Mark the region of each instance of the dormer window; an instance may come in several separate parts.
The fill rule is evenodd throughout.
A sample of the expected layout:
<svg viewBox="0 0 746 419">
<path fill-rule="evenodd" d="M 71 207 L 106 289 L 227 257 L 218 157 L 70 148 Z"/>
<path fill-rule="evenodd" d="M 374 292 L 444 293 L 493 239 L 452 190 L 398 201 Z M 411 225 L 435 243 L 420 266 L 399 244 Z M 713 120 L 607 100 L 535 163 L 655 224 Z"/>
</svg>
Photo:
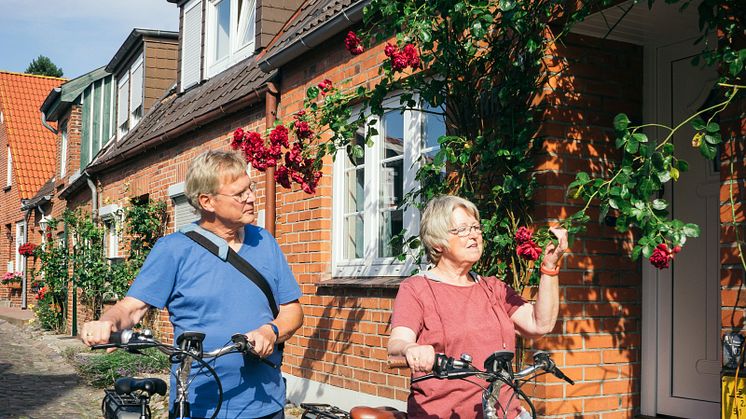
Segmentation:
<svg viewBox="0 0 746 419">
<path fill-rule="evenodd" d="M 207 0 L 206 37 L 206 52 L 205 56 L 207 73 L 208 78 L 214 75 L 254 53 L 256 18 L 256 5 L 254 0 Z"/>
</svg>

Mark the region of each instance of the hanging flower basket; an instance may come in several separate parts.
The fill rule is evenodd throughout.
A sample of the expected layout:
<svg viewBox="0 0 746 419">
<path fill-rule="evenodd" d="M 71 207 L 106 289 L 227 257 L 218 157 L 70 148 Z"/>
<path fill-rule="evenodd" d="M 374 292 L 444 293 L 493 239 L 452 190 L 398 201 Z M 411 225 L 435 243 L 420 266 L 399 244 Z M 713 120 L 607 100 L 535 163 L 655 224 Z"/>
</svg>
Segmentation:
<svg viewBox="0 0 746 419">
<path fill-rule="evenodd" d="M 28 257 L 34 256 L 34 252 L 37 246 L 35 244 L 31 243 L 25 243 L 20 246 L 19 245 L 18 253 L 21 255 Z"/>
</svg>

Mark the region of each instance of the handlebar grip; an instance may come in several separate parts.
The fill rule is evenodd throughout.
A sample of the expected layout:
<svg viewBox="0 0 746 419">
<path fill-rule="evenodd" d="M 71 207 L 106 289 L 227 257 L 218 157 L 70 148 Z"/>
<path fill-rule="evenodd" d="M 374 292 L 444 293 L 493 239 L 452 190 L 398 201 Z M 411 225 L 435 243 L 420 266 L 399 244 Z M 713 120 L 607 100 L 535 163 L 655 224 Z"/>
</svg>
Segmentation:
<svg viewBox="0 0 746 419">
<path fill-rule="evenodd" d="M 389 356 L 387 362 L 387 367 L 391 369 L 398 368 L 408 368 L 409 366 L 406 357 L 400 356 Z"/>
<path fill-rule="evenodd" d="M 132 329 L 125 329 L 120 331 L 112 332 L 109 337 L 109 343 L 117 345 L 126 344 L 129 342 L 132 337 L 133 333 Z"/>
</svg>

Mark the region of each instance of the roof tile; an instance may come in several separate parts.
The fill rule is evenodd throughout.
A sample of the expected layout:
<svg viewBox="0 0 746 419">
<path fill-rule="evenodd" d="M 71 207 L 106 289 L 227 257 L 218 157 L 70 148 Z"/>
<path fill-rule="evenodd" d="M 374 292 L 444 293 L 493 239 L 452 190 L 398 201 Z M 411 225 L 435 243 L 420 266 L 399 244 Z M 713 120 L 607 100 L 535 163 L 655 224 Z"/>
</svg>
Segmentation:
<svg viewBox="0 0 746 419">
<path fill-rule="evenodd" d="M 13 161 L 15 180 L 18 185 L 20 199 L 28 199 L 33 197 L 40 188 L 53 175 L 56 165 L 56 136 L 45 128 L 41 122 L 39 109 L 50 91 L 64 83 L 66 79 L 0 71 L 0 102 L 2 106 L 9 144 Z"/>
</svg>

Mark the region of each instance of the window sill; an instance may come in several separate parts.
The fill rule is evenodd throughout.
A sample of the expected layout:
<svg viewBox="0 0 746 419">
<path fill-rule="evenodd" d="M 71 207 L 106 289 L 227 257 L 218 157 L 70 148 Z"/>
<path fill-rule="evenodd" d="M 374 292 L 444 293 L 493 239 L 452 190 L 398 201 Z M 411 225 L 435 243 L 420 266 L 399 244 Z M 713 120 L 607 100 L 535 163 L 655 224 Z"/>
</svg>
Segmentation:
<svg viewBox="0 0 746 419">
<path fill-rule="evenodd" d="M 320 288 L 363 288 L 368 289 L 372 288 L 381 289 L 397 289 L 400 283 L 408 277 L 337 277 L 316 282 L 313 284 Z"/>
</svg>

